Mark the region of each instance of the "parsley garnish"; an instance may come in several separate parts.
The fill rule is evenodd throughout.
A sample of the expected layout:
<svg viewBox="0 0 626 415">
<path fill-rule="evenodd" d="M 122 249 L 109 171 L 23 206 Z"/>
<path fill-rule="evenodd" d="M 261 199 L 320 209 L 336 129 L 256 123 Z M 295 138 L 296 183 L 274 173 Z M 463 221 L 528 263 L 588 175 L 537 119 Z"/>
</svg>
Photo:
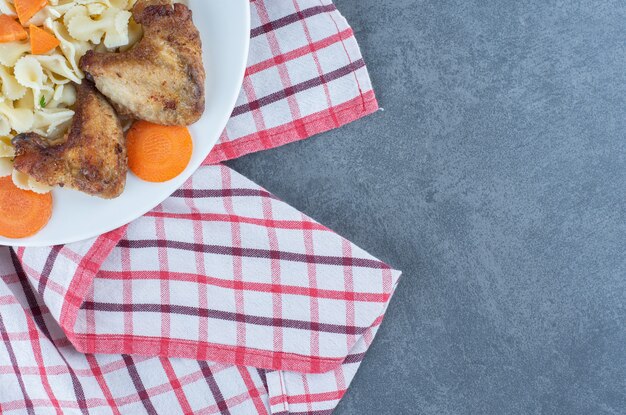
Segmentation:
<svg viewBox="0 0 626 415">
<path fill-rule="evenodd" d="M 40 106 L 41 108 L 45 108 L 47 104 L 46 101 L 45 97 L 43 95 L 40 99 Z"/>
</svg>

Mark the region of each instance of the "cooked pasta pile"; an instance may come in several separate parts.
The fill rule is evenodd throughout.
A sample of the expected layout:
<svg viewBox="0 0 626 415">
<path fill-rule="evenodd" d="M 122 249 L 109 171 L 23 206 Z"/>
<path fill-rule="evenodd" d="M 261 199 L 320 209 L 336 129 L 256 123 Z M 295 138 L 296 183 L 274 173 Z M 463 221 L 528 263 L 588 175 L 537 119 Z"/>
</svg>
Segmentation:
<svg viewBox="0 0 626 415">
<path fill-rule="evenodd" d="M 141 26 L 134 22 L 130 11 L 136 0 L 48 0 L 48 5 L 33 16 L 25 26 L 32 24 L 43 28 L 60 40 L 60 46 L 43 55 L 32 54 L 29 40 L 17 42 L 0 43 L 0 177 L 12 175 L 15 186 L 40 193 L 50 191 L 49 187 L 36 182 L 31 178 L 13 169 L 14 150 L 10 141 L 15 135 L 26 132 L 34 132 L 51 140 L 61 137 L 68 128 L 74 113 L 71 109 L 76 99 L 75 83 L 80 83 L 84 76 L 79 67 L 79 60 L 90 49 L 101 51 L 115 51 L 128 49 L 141 38 Z M 0 14 L 16 16 L 13 0 L 0 0 Z"/>
</svg>

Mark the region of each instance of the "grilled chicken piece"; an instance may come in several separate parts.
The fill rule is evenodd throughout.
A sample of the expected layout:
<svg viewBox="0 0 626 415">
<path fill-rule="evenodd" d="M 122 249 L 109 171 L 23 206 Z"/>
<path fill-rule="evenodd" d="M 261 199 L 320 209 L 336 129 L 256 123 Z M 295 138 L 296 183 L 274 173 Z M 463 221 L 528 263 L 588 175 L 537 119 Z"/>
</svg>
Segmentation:
<svg viewBox="0 0 626 415">
<path fill-rule="evenodd" d="M 173 5 L 167 0 L 139 0 L 133 10 L 134 20 L 143 25 L 144 37 L 132 49 L 119 53 L 97 53 L 90 51 L 81 59 L 80 66 L 88 78 L 93 80 L 96 86 L 112 103 L 120 115 L 125 115 L 163 125 L 189 125 L 198 120 L 204 111 L 205 103 L 205 93 L 204 89 L 205 75 L 202 61 L 201 42 L 199 33 L 192 20 L 192 13 L 185 5 L 178 3 Z"/>
<path fill-rule="evenodd" d="M 99 93 L 91 82 L 85 80 L 77 87 L 77 97 L 75 113 L 72 123 L 61 144 L 51 144 L 45 139 L 35 133 L 20 134 L 13 139 L 16 153 L 14 168 L 33 177 L 36 181 L 52 186 L 58 185 L 78 190 L 88 194 L 108 199 L 118 197 L 122 192 L 125 185 L 127 169 L 127 158 L 125 140 L 121 124 L 116 112 L 103 95 Z"/>
</svg>

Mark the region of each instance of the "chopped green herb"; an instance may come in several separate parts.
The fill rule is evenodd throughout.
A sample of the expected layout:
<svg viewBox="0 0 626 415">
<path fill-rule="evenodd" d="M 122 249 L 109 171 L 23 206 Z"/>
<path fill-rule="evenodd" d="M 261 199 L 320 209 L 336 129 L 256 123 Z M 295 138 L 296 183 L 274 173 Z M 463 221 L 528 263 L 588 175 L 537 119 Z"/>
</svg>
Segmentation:
<svg viewBox="0 0 626 415">
<path fill-rule="evenodd" d="M 42 96 L 39 103 L 41 108 L 45 108 L 47 104 L 46 101 L 45 97 L 43 96 Z"/>
</svg>

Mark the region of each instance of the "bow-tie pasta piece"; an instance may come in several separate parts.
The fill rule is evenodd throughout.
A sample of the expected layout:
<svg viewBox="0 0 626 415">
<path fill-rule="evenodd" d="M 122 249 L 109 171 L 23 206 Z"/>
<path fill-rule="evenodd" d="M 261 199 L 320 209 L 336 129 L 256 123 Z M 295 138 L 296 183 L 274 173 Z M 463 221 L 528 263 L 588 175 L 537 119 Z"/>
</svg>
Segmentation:
<svg viewBox="0 0 626 415">
<path fill-rule="evenodd" d="M 77 40 L 89 41 L 97 45 L 101 43 L 104 36 L 104 45 L 109 49 L 113 49 L 128 44 L 129 40 L 128 29 L 129 22 L 132 15 L 131 12 L 112 7 L 107 9 L 101 14 L 99 19 L 92 18 L 86 6 L 77 6 L 66 13 L 64 17 L 64 21 L 70 35 Z"/>
<path fill-rule="evenodd" d="M 79 5 L 87 5 L 99 3 L 104 5 L 108 8 L 116 8 L 122 10 L 129 10 L 133 7 L 137 0 L 74 0 L 75 3 Z"/>
<path fill-rule="evenodd" d="M 38 55 L 34 57 L 40 64 L 45 71 L 49 79 L 50 79 L 56 84 L 63 84 L 68 83 L 71 81 L 78 84 L 81 80 L 72 70 L 68 64 L 67 60 L 63 57 L 58 55 Z"/>
<path fill-rule="evenodd" d="M 63 16 L 67 11 L 74 7 L 77 4 L 73 1 L 67 1 L 63 3 L 53 2 L 57 4 L 55 4 L 51 1 L 49 1 L 49 5 L 45 7 L 36 14 L 30 19 L 29 23 L 34 25 L 39 26 L 45 25 L 48 20 L 56 20 Z"/>
<path fill-rule="evenodd" d="M 72 38 L 64 25 L 57 21 L 48 20 L 46 23 L 46 27 L 50 29 L 61 43 L 60 48 L 75 74 L 81 78 L 83 77 L 83 74 L 79 67 L 80 58 L 91 48 L 87 41 L 79 41 Z"/>
<path fill-rule="evenodd" d="M 17 170 L 13 170 L 12 173 L 12 179 L 15 186 L 23 190 L 30 190 L 29 182 L 29 178 L 27 174 L 22 173 Z"/>
<path fill-rule="evenodd" d="M 55 87 L 55 91 L 53 96 L 52 105 L 47 106 L 52 108 L 60 106 L 65 107 L 69 107 L 73 105 L 76 101 L 76 89 L 74 85 L 70 83 L 66 84 L 60 84 Z"/>
<path fill-rule="evenodd" d="M 107 16 L 111 25 L 107 29 L 104 41 L 104 44 L 107 48 L 112 49 L 120 47 L 129 44 L 129 24 L 132 14 L 128 11 L 111 8 L 104 13 L 103 16 Z"/>
<path fill-rule="evenodd" d="M 22 56 L 30 51 L 30 43 L 27 41 L 23 42 L 16 42 L 0 43 L 0 64 L 9 67 L 13 67 L 16 63 Z"/>
<path fill-rule="evenodd" d="M 12 160 L 15 155 L 14 149 L 8 136 L 3 136 L 5 137 L 0 137 L 0 177 L 5 177 L 11 175 L 13 171 L 13 164 Z"/>
<path fill-rule="evenodd" d="M 43 194 L 47 193 L 53 189 L 49 186 L 38 182 L 31 177 L 17 170 L 13 169 L 12 174 L 12 180 L 16 187 L 23 190 L 28 190 L 32 191 L 36 193 Z"/>
<path fill-rule="evenodd" d="M 37 107 L 41 107 L 49 99 L 48 95 L 52 95 L 54 91 L 53 86 L 46 82 L 48 78 L 44 73 L 43 67 L 36 56 L 29 55 L 21 58 L 16 64 L 14 68 L 14 74 L 17 81 L 22 85 L 32 90 L 34 95 L 34 102 Z M 25 131 L 17 131 L 21 133 Z"/>
<path fill-rule="evenodd" d="M 27 89 L 27 90 L 24 96 L 20 99 L 13 102 L 14 108 L 33 109 L 35 108 L 35 103 L 33 91 L 31 89 Z"/>
<path fill-rule="evenodd" d="M 5 158 L 0 158 L 0 177 L 4 177 L 9 176 L 11 175 L 14 169 L 13 170 L 13 165 L 12 158 L 7 157 Z"/>
<path fill-rule="evenodd" d="M 0 158 L 13 158 L 15 155 L 15 151 L 12 145 L 11 146 L 10 138 L 6 136 L 4 137 L 0 137 Z"/>
<path fill-rule="evenodd" d="M 68 10 L 75 6 L 78 3 L 74 0 L 48 0 L 48 7 L 50 7 L 57 11 L 62 15 Z"/>
<path fill-rule="evenodd" d="M 14 70 L 14 74 L 17 81 L 18 82 L 25 87 L 35 90 L 41 89 L 44 87 L 44 83 L 46 79 L 41 63 L 33 56 L 23 56 L 15 65 Z"/>
<path fill-rule="evenodd" d="M 100 3 L 91 3 L 87 5 L 86 5 L 88 12 L 91 16 L 97 15 L 101 15 L 107 8 L 106 4 Z"/>
<path fill-rule="evenodd" d="M 45 136 L 51 139 L 59 138 L 71 121 L 74 115 L 74 111 L 62 108 L 45 108 L 35 111 L 34 116 L 33 131 L 43 136 Z"/>
<path fill-rule="evenodd" d="M 32 128 L 34 121 L 34 114 L 30 109 L 14 108 L 12 103 L 4 102 L 0 102 L 0 115 L 4 117 L 8 122 L 10 129 L 20 133 L 28 132 Z M 2 131 L 0 129 L 0 134 L 7 135 Z"/>
<path fill-rule="evenodd" d="M 83 41 L 88 41 L 94 44 L 99 44 L 105 32 L 105 29 L 108 22 L 96 21 L 92 19 L 86 6 L 79 5 L 69 10 L 64 16 L 63 20 L 68 32 L 72 38 Z"/>
<path fill-rule="evenodd" d="M 11 132 L 11 126 L 8 119 L 5 115 L 1 114 L 0 115 L 0 135 L 9 135 Z"/>
<path fill-rule="evenodd" d="M 102 14 L 106 9 L 112 7 L 112 6 L 109 0 L 76 0 L 74 5 L 82 5 L 86 7 L 88 11 L 89 15 L 93 16 Z"/>
<path fill-rule="evenodd" d="M 28 184 L 29 190 L 39 194 L 45 194 L 51 191 L 52 187 L 46 184 L 36 181 L 36 180 L 29 176 L 28 179 Z"/>
<path fill-rule="evenodd" d="M 124 52 L 131 49 L 134 45 L 142 39 L 143 35 L 143 27 L 131 18 L 128 25 L 128 44 L 124 45 L 119 48 L 121 52 Z"/>
<path fill-rule="evenodd" d="M 13 74 L 13 69 L 0 65 L 0 79 L 2 83 L 2 93 L 4 97 L 10 100 L 17 100 L 22 98 L 25 94 L 27 89 L 23 86 L 18 83 Z"/>
<path fill-rule="evenodd" d="M 136 0 L 110 0 L 109 2 L 111 6 L 120 9 L 124 10 L 128 10 L 132 9 L 132 8 L 136 2 Z"/>
</svg>

